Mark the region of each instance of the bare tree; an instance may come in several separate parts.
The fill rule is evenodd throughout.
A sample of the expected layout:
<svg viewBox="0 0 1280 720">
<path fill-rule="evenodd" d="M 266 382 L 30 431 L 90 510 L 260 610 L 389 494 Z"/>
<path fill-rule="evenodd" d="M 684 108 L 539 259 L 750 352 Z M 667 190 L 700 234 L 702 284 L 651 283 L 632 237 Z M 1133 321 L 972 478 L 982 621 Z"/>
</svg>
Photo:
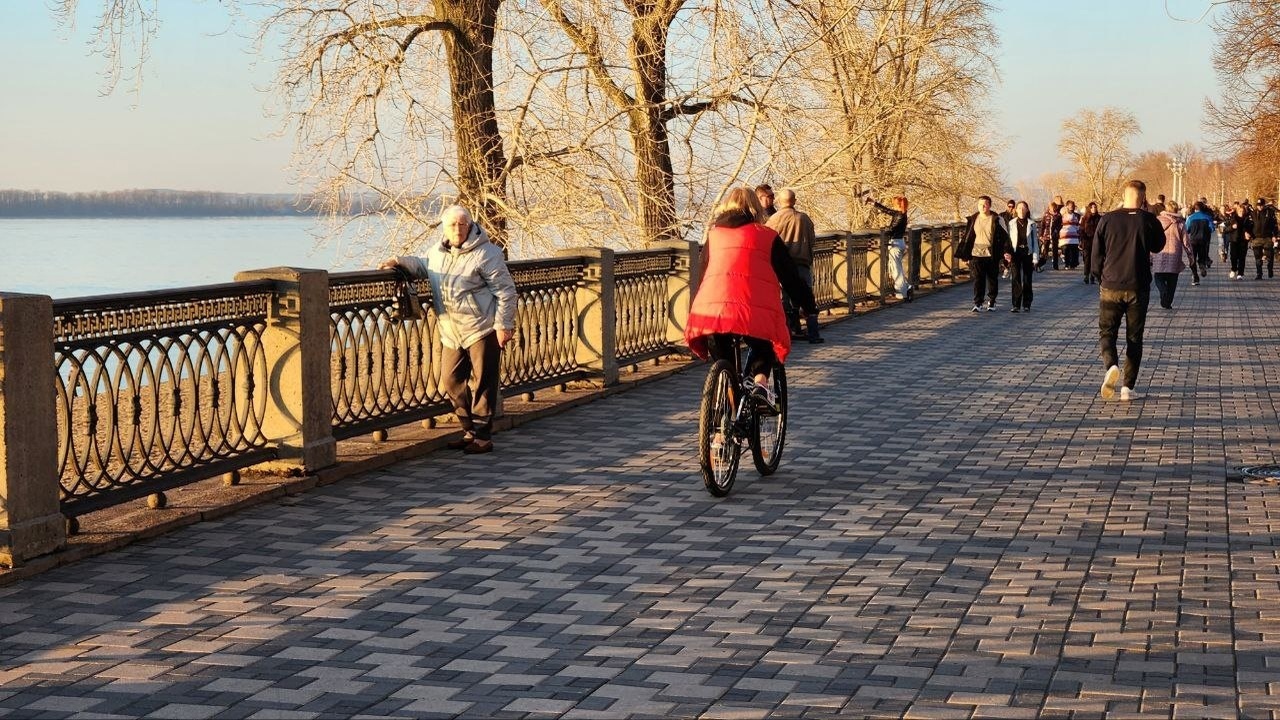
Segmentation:
<svg viewBox="0 0 1280 720">
<path fill-rule="evenodd" d="M 1062 123 L 1062 134 L 1058 146 L 1060 154 L 1074 163 L 1077 175 L 1079 190 L 1098 200 L 1101 208 L 1110 208 L 1115 204 L 1126 175 L 1132 168 L 1132 155 L 1129 148 L 1130 138 L 1141 131 L 1133 114 L 1110 106 L 1101 110 L 1085 109 Z"/>
</svg>

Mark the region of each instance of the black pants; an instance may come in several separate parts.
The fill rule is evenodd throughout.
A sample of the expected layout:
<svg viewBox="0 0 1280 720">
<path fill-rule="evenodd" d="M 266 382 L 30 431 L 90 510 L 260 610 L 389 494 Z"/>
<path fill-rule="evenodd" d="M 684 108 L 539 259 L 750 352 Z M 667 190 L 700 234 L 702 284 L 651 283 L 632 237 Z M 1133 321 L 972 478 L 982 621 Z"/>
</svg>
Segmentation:
<svg viewBox="0 0 1280 720">
<path fill-rule="evenodd" d="M 1153 273 L 1153 283 L 1156 287 L 1159 294 L 1161 307 L 1167 309 L 1171 309 L 1178 282 L 1179 273 Z"/>
<path fill-rule="evenodd" d="M 1266 259 L 1267 277 L 1273 277 L 1275 251 L 1271 242 L 1268 238 L 1264 244 L 1252 244 L 1252 250 L 1256 266 L 1256 277 L 1261 279 L 1262 275 L 1263 261 L 1264 255 Z"/>
<path fill-rule="evenodd" d="M 970 262 L 970 270 L 973 276 L 974 292 L 974 306 L 982 305 L 985 296 L 990 305 L 994 306 L 997 298 L 999 273 L 999 259 L 992 257 L 973 257 Z"/>
<path fill-rule="evenodd" d="M 442 389 L 453 405 L 455 413 L 464 432 L 480 440 L 490 440 L 492 435 L 492 416 L 498 402 L 501 356 L 496 333 L 491 332 L 467 348 L 459 349 L 443 347 L 441 356 L 443 369 L 441 381 Z"/>
<path fill-rule="evenodd" d="M 1059 269 L 1060 239 L 1055 237 L 1049 240 L 1049 248 L 1048 248 L 1052 263 L 1052 268 L 1055 270 Z"/>
<path fill-rule="evenodd" d="M 1210 264 L 1210 256 L 1209 258 L 1210 245 L 1208 241 L 1201 243 L 1192 243 L 1191 247 L 1199 276 L 1204 276 Z"/>
<path fill-rule="evenodd" d="M 1079 246 L 1074 244 L 1068 244 L 1063 248 L 1065 267 L 1069 269 L 1076 269 L 1079 265 Z"/>
<path fill-rule="evenodd" d="M 1229 246 L 1230 254 L 1231 271 L 1236 273 L 1238 276 L 1243 275 L 1245 268 L 1248 245 L 1248 241 L 1232 241 Z"/>
<path fill-rule="evenodd" d="M 776 354 L 770 341 L 747 336 L 740 336 L 748 349 L 744 377 L 751 377 L 758 374 L 767 374 L 778 363 Z M 734 347 L 731 334 L 713 334 L 707 337 L 708 353 L 713 361 L 724 359 L 736 366 L 738 359 L 733 356 Z"/>
<path fill-rule="evenodd" d="M 1080 246 L 1081 259 L 1083 267 L 1083 276 L 1085 280 L 1091 280 L 1091 245 L 1087 245 L 1082 242 Z"/>
<path fill-rule="evenodd" d="M 1138 290 L 1110 290 L 1103 287 L 1100 291 L 1099 324 L 1101 357 L 1105 368 L 1118 364 L 1117 340 L 1121 318 L 1125 319 L 1126 331 L 1126 360 L 1123 370 L 1124 386 L 1134 390 L 1137 375 L 1143 352 L 1143 337 L 1150 294 L 1149 288 Z"/>
<path fill-rule="evenodd" d="M 1033 279 L 1035 272 L 1035 267 L 1030 252 L 1025 249 L 1020 249 L 1014 253 L 1011 265 L 1011 282 L 1012 304 L 1013 308 L 1030 309 L 1033 298 Z"/>
</svg>

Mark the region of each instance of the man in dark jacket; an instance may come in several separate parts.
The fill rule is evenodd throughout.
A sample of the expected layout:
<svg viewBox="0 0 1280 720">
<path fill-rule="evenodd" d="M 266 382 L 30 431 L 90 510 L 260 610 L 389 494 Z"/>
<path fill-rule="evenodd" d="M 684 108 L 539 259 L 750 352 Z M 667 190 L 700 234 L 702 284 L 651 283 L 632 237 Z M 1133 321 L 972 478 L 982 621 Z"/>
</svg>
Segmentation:
<svg viewBox="0 0 1280 720">
<path fill-rule="evenodd" d="M 1271 279 L 1274 275 L 1275 246 L 1277 235 L 1277 216 L 1275 206 L 1268 203 L 1265 198 L 1259 197 L 1253 215 L 1253 228 L 1250 243 L 1256 266 L 1256 279 L 1262 279 L 1263 258 L 1266 258 L 1267 277 Z"/>
<path fill-rule="evenodd" d="M 962 250 L 956 257 L 969 260 L 974 286 L 974 306 L 971 312 L 994 311 L 998 292 L 998 273 L 1000 259 L 1011 260 L 1008 228 L 1002 217 L 991 210 L 992 202 L 990 196 L 980 196 L 979 201 L 979 211 L 967 217 L 967 229 L 962 244 Z"/>
<path fill-rule="evenodd" d="M 1117 340 L 1121 316 L 1126 320 L 1126 364 L 1124 368 L 1124 383 L 1119 392 L 1119 400 L 1128 401 L 1139 398 L 1134 389 L 1143 351 L 1143 337 L 1152 281 L 1150 254 L 1160 252 L 1165 244 L 1164 232 L 1156 216 L 1146 210 L 1146 187 L 1142 181 L 1132 180 L 1125 184 L 1122 208 L 1105 214 L 1099 222 L 1092 249 L 1092 267 L 1100 278 L 1099 328 L 1102 361 L 1106 370 L 1100 393 L 1104 401 L 1117 397 L 1116 387 L 1121 375 L 1118 365 Z"/>
</svg>

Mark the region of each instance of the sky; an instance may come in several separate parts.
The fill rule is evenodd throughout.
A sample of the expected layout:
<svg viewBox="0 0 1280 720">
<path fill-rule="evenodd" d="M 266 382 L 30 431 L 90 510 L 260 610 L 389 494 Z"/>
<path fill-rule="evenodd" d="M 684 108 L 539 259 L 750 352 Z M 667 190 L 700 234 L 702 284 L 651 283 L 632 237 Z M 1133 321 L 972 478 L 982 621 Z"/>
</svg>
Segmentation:
<svg viewBox="0 0 1280 720">
<path fill-rule="evenodd" d="M 110 95 L 103 95 L 105 60 L 89 51 L 96 11 L 102 0 L 83 0 L 75 29 L 60 28 L 44 0 L 0 0 L 0 89 L 0 188 L 76 191 L 157 188 L 238 192 L 298 192 L 288 169 L 293 137 L 275 113 L 269 88 L 275 67 L 270 59 L 260 61 L 242 23 L 238 28 L 220 4 L 206 0 L 159 3 L 161 24 L 145 66 L 140 90 L 127 80 Z M 1114 106 L 1134 113 L 1143 131 L 1131 144 L 1134 151 L 1167 149 L 1178 142 L 1205 144 L 1202 103 L 1216 91 L 1210 57 L 1216 39 L 1207 21 L 1196 22 L 1211 0 L 994 0 L 993 24 L 1000 39 L 997 73 L 991 78 L 988 105 L 999 161 L 1009 185 L 1070 167 L 1056 149 L 1062 121 L 1082 109 Z"/>
</svg>

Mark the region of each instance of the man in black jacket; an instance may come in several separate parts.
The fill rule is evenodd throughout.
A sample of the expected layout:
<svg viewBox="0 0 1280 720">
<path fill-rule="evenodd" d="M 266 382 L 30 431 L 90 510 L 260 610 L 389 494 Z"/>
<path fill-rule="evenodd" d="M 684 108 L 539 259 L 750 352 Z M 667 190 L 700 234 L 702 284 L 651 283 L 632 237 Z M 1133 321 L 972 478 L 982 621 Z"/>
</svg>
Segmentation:
<svg viewBox="0 0 1280 720">
<path fill-rule="evenodd" d="M 1118 365 L 1117 340 L 1121 316 L 1126 320 L 1126 364 L 1124 368 L 1124 383 L 1119 392 L 1119 399 L 1127 401 L 1139 398 L 1134 389 L 1143 351 L 1143 336 L 1152 280 L 1150 254 L 1162 251 L 1165 241 L 1163 230 L 1156 216 L 1146 210 L 1146 187 L 1142 181 L 1132 180 L 1125 184 L 1122 208 L 1105 214 L 1099 222 L 1092 247 L 1092 267 L 1100 278 L 1099 328 L 1102 360 L 1106 370 L 1101 389 L 1101 397 L 1106 401 L 1117 397 L 1116 387 L 1121 375 Z"/>
<path fill-rule="evenodd" d="M 1008 230 L 1002 217 L 991 210 L 992 199 L 986 195 L 979 197 L 979 211 L 967 217 L 967 228 L 958 257 L 969 261 L 974 287 L 974 306 L 972 312 L 994 311 L 998 290 L 998 272 L 1000 259 L 1011 261 Z"/>
<path fill-rule="evenodd" d="M 1267 278 L 1273 278 L 1274 273 L 1275 246 L 1277 235 L 1277 216 L 1275 206 L 1268 203 L 1265 198 L 1259 197 L 1253 216 L 1253 224 L 1252 237 L 1250 243 L 1255 260 L 1256 268 L 1256 279 L 1262 279 L 1263 258 L 1266 259 Z"/>
</svg>

